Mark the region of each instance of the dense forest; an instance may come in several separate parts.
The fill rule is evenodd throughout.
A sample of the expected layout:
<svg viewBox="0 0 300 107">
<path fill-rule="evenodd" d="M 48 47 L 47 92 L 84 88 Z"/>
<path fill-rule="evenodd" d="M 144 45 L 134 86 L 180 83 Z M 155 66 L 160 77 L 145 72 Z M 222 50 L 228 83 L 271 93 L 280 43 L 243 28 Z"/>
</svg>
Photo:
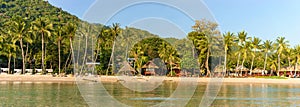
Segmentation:
<svg viewBox="0 0 300 107">
<path fill-rule="evenodd" d="M 128 27 L 122 28 L 118 22 L 111 25 L 106 25 L 90 23 L 83 21 L 59 8 L 54 7 L 46 1 L 40 0 L 0 0 L 0 67 L 5 68 L 10 68 L 8 73 L 12 73 L 13 69 L 21 69 L 25 72 L 25 69 L 43 69 L 43 73 L 46 73 L 45 69 L 54 69 L 54 73 L 63 74 L 72 74 L 75 66 L 79 73 L 85 73 L 88 67 L 87 62 L 100 62 L 96 67 L 97 74 L 106 75 L 112 75 L 116 73 L 115 68 L 124 61 L 131 57 L 135 60 L 133 68 L 140 73 L 143 65 L 156 58 L 160 58 L 165 63 L 170 75 L 173 74 L 172 68 L 175 67 L 179 68 L 183 71 L 195 74 L 195 69 L 200 75 L 213 76 L 216 68 L 219 67 L 229 75 L 230 71 L 240 75 L 244 68 L 248 68 L 251 74 L 256 69 L 260 69 L 264 71 L 272 71 L 270 72 L 262 72 L 263 75 L 267 74 L 272 74 L 279 75 L 279 71 L 283 71 L 282 68 L 286 68 L 285 71 L 298 71 L 298 66 L 300 55 L 300 46 L 291 47 L 288 41 L 283 37 L 279 37 L 274 41 L 266 40 L 264 41 L 256 37 L 250 37 L 245 30 L 237 33 L 227 32 L 223 33 L 218 30 L 218 24 L 204 19 L 195 21 L 195 25 L 191 25 L 192 31 L 184 39 L 170 38 L 162 38 L 144 30 Z"/>
</svg>

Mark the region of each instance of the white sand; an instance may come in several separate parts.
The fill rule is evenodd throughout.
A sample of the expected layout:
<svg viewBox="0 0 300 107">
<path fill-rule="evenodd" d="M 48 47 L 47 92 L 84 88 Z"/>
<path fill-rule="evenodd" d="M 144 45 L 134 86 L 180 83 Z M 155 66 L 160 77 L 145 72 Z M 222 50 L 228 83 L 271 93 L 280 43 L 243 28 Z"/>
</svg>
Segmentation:
<svg viewBox="0 0 300 107">
<path fill-rule="evenodd" d="M 165 77 L 165 81 L 176 81 L 174 82 L 183 81 L 197 81 L 200 83 L 214 82 L 233 83 L 275 83 L 294 84 L 300 84 L 300 80 L 299 78 L 279 79 L 273 79 L 253 78 L 225 78 L 221 79 L 201 78 L 190 78 L 182 77 L 184 78 L 178 77 Z M 50 75 L 2 75 L 1 73 L 0 78 L 0 82 L 76 82 L 75 77 L 54 77 Z M 114 76 L 99 76 L 99 81 L 106 82 L 117 82 L 121 80 Z M 151 80 L 151 79 L 148 78 L 154 78 L 152 77 L 143 77 L 143 78 Z"/>
</svg>

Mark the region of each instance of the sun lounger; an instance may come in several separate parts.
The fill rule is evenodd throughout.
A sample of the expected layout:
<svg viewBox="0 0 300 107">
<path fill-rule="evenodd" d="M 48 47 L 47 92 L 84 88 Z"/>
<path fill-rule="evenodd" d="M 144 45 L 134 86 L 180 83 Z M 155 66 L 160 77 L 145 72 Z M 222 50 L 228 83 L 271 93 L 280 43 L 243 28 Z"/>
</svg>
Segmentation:
<svg viewBox="0 0 300 107">
<path fill-rule="evenodd" d="M 1 68 L 1 72 L 8 72 L 10 70 L 7 68 Z"/>
<path fill-rule="evenodd" d="M 47 69 L 45 70 L 49 73 L 53 73 L 53 69 Z"/>
<path fill-rule="evenodd" d="M 14 74 L 19 75 L 17 74 L 21 74 L 22 70 L 23 69 L 14 69 L 15 74 L 14 72 Z"/>
<path fill-rule="evenodd" d="M 42 71 L 42 69 L 35 69 L 36 71 L 36 73 L 41 73 Z"/>
</svg>

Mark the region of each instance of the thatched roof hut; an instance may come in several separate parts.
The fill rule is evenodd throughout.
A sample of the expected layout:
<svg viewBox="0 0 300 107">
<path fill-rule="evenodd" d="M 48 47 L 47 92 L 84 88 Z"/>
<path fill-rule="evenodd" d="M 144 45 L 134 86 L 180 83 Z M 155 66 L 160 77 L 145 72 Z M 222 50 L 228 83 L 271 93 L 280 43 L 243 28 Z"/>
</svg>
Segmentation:
<svg viewBox="0 0 300 107">
<path fill-rule="evenodd" d="M 236 66 L 235 71 L 237 71 L 248 72 L 250 70 L 244 66 L 241 66 L 241 65 L 237 67 Z"/>
<path fill-rule="evenodd" d="M 128 62 L 127 64 L 126 60 L 124 63 L 123 61 L 123 67 L 119 70 L 118 75 L 127 75 L 131 76 L 135 74 L 136 70 L 135 72 L 135 69 L 130 66 Z"/>
</svg>

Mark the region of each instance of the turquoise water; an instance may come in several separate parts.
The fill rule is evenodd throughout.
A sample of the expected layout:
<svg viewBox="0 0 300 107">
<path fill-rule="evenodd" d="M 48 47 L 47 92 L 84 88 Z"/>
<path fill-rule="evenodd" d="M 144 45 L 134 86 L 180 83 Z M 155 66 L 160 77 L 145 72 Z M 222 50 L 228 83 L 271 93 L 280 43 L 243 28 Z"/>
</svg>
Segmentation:
<svg viewBox="0 0 300 107">
<path fill-rule="evenodd" d="M 87 104 L 81 95 L 79 89 L 75 83 L 20 83 L 6 82 L 0 84 L 0 106 L 26 106 L 30 107 L 43 106 L 51 106 L 66 107 L 70 106 L 75 107 L 89 106 Z M 300 85 L 296 84 L 241 84 L 231 83 L 233 84 L 225 83 L 224 82 L 215 100 L 211 106 L 233 107 L 250 106 L 300 106 Z M 103 83 L 104 87 L 105 87 L 107 92 L 121 103 L 131 106 L 149 106 L 157 104 L 167 100 L 170 101 L 174 101 L 187 100 L 187 98 L 168 98 L 173 93 L 177 86 L 177 83 L 173 82 L 166 82 L 155 90 L 148 92 L 136 92 L 131 90 L 124 87 L 118 83 Z M 201 100 L 206 88 L 206 84 L 203 83 L 198 85 L 196 90 L 193 96 L 189 102 L 186 106 L 197 106 L 200 104 Z"/>
</svg>

